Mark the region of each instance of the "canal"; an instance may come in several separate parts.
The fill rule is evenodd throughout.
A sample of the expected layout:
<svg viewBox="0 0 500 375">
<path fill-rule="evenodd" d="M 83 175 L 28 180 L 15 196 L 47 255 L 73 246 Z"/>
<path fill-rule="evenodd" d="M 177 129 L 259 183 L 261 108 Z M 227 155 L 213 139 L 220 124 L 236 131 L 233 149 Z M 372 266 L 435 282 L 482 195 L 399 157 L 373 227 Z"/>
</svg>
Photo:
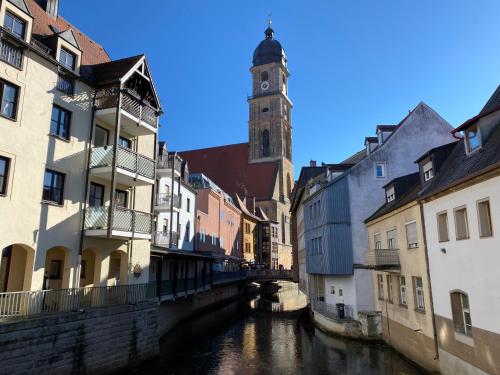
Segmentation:
<svg viewBox="0 0 500 375">
<path fill-rule="evenodd" d="M 141 365 L 133 373 L 140 374 L 165 374 L 169 375 L 218 374 L 224 375 L 239 374 L 249 375 L 266 374 L 272 375 L 283 374 L 289 375 L 300 374 L 421 374 L 418 370 L 396 353 L 384 346 L 330 337 L 314 327 L 310 321 L 306 310 L 292 311 L 304 304 L 303 296 L 298 294 L 295 284 L 281 283 L 268 288 L 261 294 L 256 294 L 241 301 L 235 301 L 185 322 L 177 327 L 163 338 L 160 343 L 161 353 L 160 358 Z"/>
</svg>

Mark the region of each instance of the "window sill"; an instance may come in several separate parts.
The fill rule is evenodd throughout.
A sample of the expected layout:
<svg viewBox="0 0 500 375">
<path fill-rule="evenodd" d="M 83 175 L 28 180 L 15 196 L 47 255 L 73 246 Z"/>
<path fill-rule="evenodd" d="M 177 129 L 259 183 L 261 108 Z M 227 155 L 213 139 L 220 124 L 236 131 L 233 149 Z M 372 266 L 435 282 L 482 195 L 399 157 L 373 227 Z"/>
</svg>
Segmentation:
<svg viewBox="0 0 500 375">
<path fill-rule="evenodd" d="M 0 113 L 0 118 L 3 118 L 9 120 L 13 122 L 17 122 L 17 118 L 15 117 L 16 118 L 12 118 Z"/>
<path fill-rule="evenodd" d="M 470 235 L 469 237 L 459 238 L 455 239 L 458 241 L 462 241 L 470 239 Z"/>
<path fill-rule="evenodd" d="M 401 304 L 400 302 L 399 307 L 401 308 L 408 309 L 408 306 L 404 304 Z"/>
<path fill-rule="evenodd" d="M 5 193 L 0 193 L 0 197 L 7 197 L 7 194 Z"/>
<path fill-rule="evenodd" d="M 60 208 L 64 207 L 64 204 L 62 204 L 55 202 L 42 200 L 41 204 L 49 205 L 51 206 L 60 207 Z"/>
<path fill-rule="evenodd" d="M 454 334 L 455 340 L 469 346 L 474 347 L 475 347 L 474 340 L 472 336 L 468 336 L 466 335 L 455 331 Z"/>
<path fill-rule="evenodd" d="M 56 134 L 50 133 L 48 134 L 49 136 L 62 141 L 66 143 L 70 143 L 70 139 L 67 139 Z"/>
<path fill-rule="evenodd" d="M 418 250 L 419 248 L 418 244 L 417 246 L 411 247 L 407 247 L 407 250 Z"/>
<path fill-rule="evenodd" d="M 414 311 L 421 314 L 426 314 L 426 311 L 422 309 L 416 308 L 415 307 Z"/>
</svg>

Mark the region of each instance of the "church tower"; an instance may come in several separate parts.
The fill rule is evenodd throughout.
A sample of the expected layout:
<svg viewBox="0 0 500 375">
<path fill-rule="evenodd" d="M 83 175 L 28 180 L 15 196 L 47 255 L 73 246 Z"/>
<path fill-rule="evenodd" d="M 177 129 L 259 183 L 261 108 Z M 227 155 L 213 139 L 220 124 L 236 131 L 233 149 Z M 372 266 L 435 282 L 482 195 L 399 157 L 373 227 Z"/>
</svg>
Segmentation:
<svg viewBox="0 0 500 375">
<path fill-rule="evenodd" d="M 249 108 L 249 163 L 272 161 L 285 159 L 291 162 L 292 158 L 291 131 L 291 116 L 292 103 L 288 97 L 288 79 L 289 75 L 285 52 L 280 43 L 274 37 L 274 32 L 270 25 L 265 31 L 265 38 L 255 49 L 253 57 L 253 65 L 250 70 L 252 74 L 252 96 L 248 98 Z"/>
</svg>

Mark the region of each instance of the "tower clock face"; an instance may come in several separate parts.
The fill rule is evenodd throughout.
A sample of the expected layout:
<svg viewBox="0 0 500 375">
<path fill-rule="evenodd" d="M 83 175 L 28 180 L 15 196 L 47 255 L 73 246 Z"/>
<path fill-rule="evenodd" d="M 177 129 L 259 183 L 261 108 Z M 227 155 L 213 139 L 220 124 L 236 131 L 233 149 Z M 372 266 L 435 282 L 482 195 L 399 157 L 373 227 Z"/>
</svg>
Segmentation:
<svg viewBox="0 0 500 375">
<path fill-rule="evenodd" d="M 261 89 L 264 91 L 268 90 L 270 86 L 268 81 L 263 81 L 261 84 Z"/>
</svg>

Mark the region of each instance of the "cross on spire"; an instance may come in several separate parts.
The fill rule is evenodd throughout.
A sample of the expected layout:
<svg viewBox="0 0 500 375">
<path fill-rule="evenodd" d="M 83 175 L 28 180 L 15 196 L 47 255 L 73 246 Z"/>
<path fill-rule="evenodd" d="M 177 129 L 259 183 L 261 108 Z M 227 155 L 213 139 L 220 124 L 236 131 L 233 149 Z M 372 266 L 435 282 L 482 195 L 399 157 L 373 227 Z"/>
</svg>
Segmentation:
<svg viewBox="0 0 500 375">
<path fill-rule="evenodd" d="M 271 20 L 272 13 L 270 13 L 269 12 L 268 17 L 267 23 L 269 28 L 271 28 L 272 24 L 272 18 Z"/>
</svg>

